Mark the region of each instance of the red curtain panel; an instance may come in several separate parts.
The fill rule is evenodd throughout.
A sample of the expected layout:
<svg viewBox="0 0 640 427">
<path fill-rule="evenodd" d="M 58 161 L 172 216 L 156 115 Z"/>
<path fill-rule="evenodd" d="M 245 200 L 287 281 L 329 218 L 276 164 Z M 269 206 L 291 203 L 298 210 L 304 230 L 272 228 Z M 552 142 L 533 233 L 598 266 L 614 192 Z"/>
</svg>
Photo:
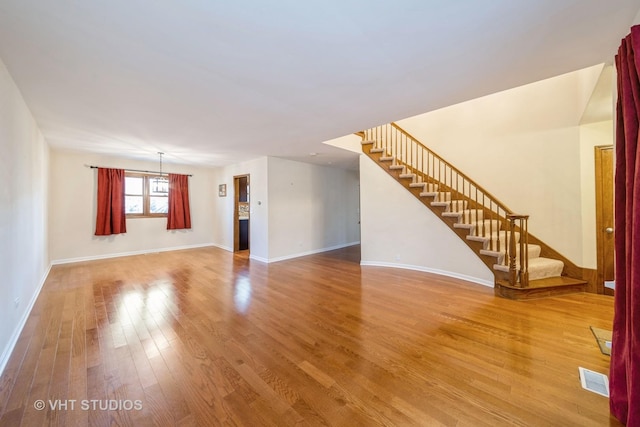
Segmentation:
<svg viewBox="0 0 640 427">
<path fill-rule="evenodd" d="M 614 301 L 615 310 L 613 326 L 612 347 L 610 370 L 610 403 L 611 413 L 622 422 L 629 426 L 640 426 L 640 148 L 638 144 L 638 126 L 640 114 L 640 26 L 634 26 L 628 36 L 623 40 L 616 57 L 618 97 L 617 101 L 615 199 L 615 255 L 616 281 Z"/>
<path fill-rule="evenodd" d="M 169 191 L 168 202 L 169 204 L 167 220 L 167 230 L 178 229 L 190 229 L 191 226 L 189 200 L 188 179 L 188 175 L 169 174 Z"/>
<path fill-rule="evenodd" d="M 126 233 L 126 219 L 124 209 L 125 179 L 125 172 L 121 169 L 98 168 L 97 201 L 97 205 L 96 228 L 95 235 L 99 236 Z"/>
</svg>

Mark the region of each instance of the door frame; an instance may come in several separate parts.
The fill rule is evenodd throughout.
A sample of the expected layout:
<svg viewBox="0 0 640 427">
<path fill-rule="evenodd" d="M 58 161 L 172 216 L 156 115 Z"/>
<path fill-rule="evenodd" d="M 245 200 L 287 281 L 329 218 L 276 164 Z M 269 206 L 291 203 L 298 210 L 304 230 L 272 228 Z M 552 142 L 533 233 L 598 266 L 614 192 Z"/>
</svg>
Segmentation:
<svg viewBox="0 0 640 427">
<path fill-rule="evenodd" d="M 239 183 L 241 178 L 246 178 L 248 187 L 250 183 L 250 174 L 243 174 L 241 175 L 236 175 L 233 177 L 234 187 L 234 204 L 233 211 L 234 209 L 233 220 L 233 233 L 234 237 L 233 250 L 234 253 L 239 251 L 240 235 L 239 202 L 240 204 L 239 198 L 240 194 L 239 187 Z M 247 192 L 249 207 L 250 205 L 250 196 Z M 251 240 L 249 237 L 249 250 L 250 252 Z M 249 219 L 249 231 L 250 229 L 250 217 Z"/>
<path fill-rule="evenodd" d="M 605 279 L 604 275 L 605 267 L 605 242 L 603 238 L 603 232 L 605 228 L 614 224 L 606 224 L 602 214 L 603 204 L 603 193 L 605 185 L 609 186 L 613 196 L 613 170 L 614 166 L 613 161 L 613 145 L 594 146 L 595 158 L 595 182 L 596 222 L 597 269 L 597 281 L 596 285 L 598 294 L 614 295 L 612 290 L 604 286 Z M 606 181 L 602 167 L 603 151 L 612 151 L 612 169 L 610 179 Z M 614 207 L 612 202 L 611 208 L 613 212 Z"/>
</svg>

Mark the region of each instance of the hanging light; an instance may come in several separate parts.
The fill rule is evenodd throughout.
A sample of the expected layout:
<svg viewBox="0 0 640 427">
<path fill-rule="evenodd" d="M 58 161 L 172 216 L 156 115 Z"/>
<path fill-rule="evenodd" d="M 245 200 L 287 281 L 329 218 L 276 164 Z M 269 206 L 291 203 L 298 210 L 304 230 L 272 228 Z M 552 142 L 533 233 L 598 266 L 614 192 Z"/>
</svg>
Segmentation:
<svg viewBox="0 0 640 427">
<path fill-rule="evenodd" d="M 162 167 L 162 156 L 165 154 L 162 152 L 158 152 L 159 158 L 159 176 L 153 180 L 154 185 L 153 186 L 153 193 L 168 193 L 168 179 L 163 178 Z"/>
</svg>

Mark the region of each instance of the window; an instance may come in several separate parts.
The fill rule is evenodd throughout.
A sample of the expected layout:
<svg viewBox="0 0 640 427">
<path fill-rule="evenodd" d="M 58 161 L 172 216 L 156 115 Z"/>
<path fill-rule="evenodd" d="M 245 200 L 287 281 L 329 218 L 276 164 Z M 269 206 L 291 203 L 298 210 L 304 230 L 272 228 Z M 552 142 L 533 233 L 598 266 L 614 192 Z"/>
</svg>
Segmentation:
<svg viewBox="0 0 640 427">
<path fill-rule="evenodd" d="M 168 179 L 166 176 L 126 173 L 125 178 L 125 214 L 129 217 L 166 217 L 168 210 Z"/>
</svg>

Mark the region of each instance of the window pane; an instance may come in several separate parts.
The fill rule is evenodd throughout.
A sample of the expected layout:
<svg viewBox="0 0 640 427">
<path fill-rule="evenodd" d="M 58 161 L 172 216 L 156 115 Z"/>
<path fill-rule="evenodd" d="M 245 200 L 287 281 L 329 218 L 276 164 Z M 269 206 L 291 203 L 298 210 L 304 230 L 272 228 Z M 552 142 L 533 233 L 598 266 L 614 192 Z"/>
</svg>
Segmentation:
<svg viewBox="0 0 640 427">
<path fill-rule="evenodd" d="M 150 180 L 150 195 L 167 195 L 169 186 L 167 178 L 153 177 Z"/>
<path fill-rule="evenodd" d="M 168 212 L 168 197 L 157 196 L 155 197 L 150 197 L 150 213 L 155 214 L 160 214 Z"/>
<path fill-rule="evenodd" d="M 125 214 L 143 214 L 143 196 L 125 196 Z"/>
<path fill-rule="evenodd" d="M 125 194 L 138 195 L 143 195 L 143 177 L 135 177 L 125 176 Z"/>
</svg>

